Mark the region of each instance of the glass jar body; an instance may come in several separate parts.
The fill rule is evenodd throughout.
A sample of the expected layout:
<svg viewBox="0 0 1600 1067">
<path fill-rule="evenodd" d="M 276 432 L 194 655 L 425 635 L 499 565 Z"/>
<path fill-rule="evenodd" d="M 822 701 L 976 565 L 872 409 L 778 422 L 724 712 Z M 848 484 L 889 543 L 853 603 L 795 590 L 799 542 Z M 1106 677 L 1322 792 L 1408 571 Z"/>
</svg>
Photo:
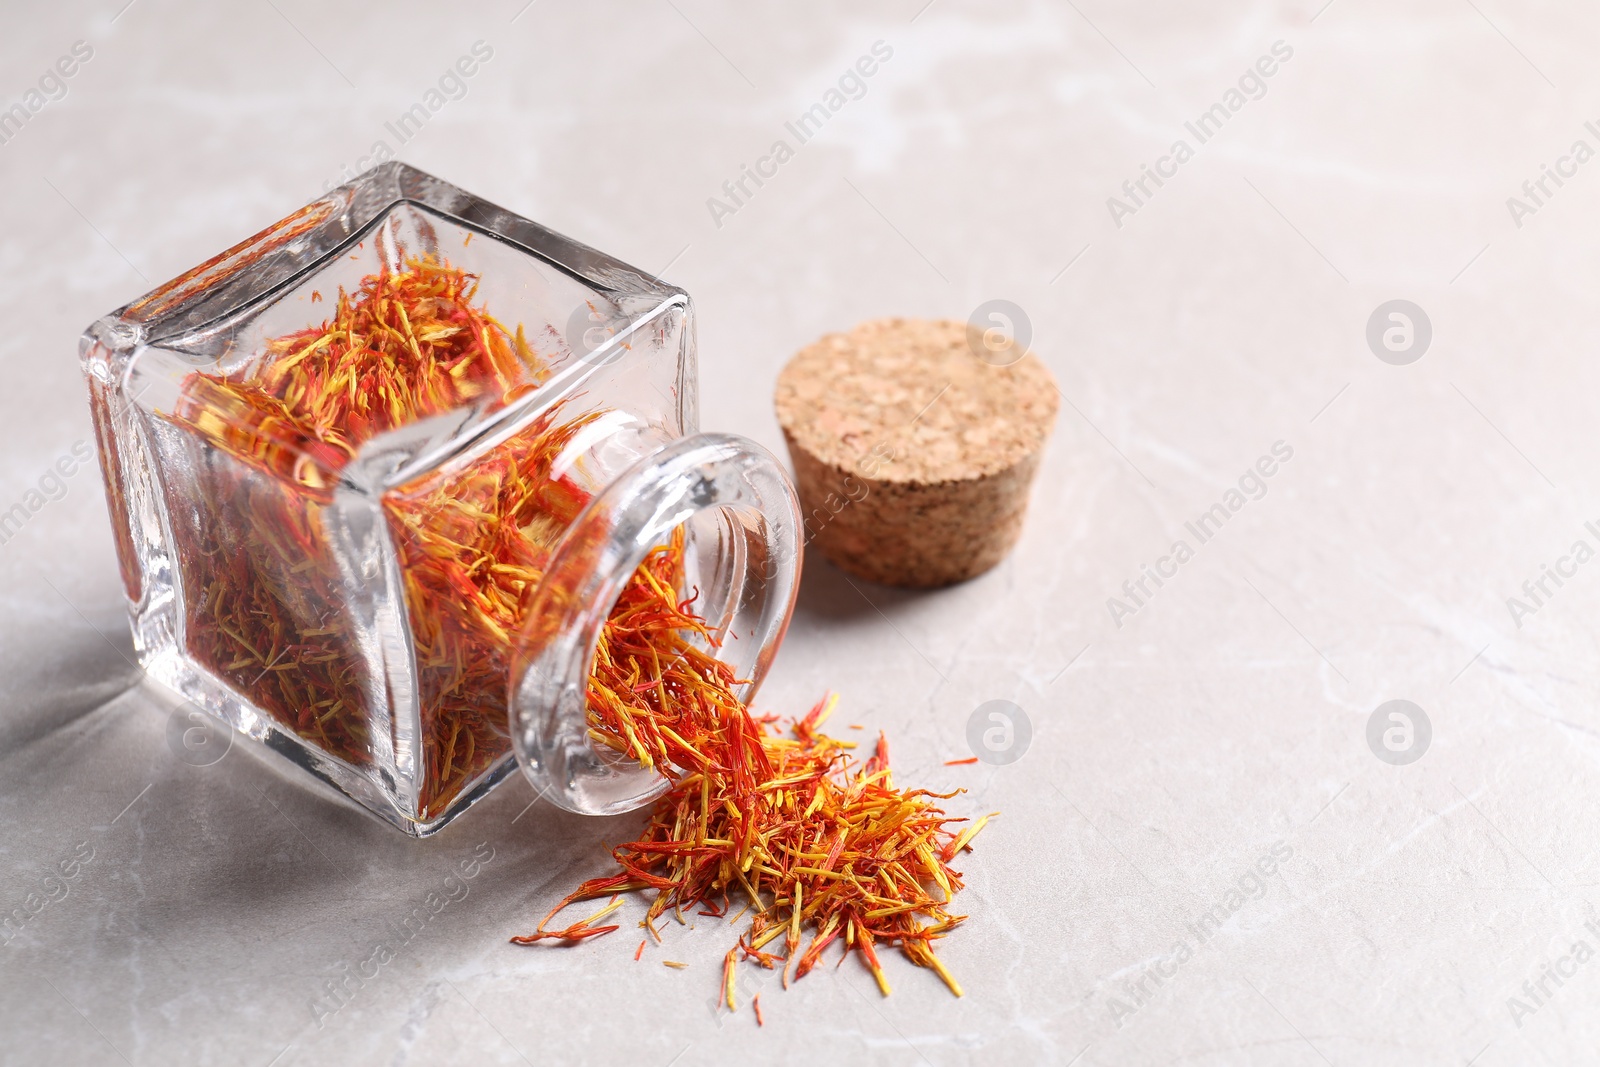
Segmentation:
<svg viewBox="0 0 1600 1067">
<path fill-rule="evenodd" d="M 80 345 L 137 651 L 151 678 L 410 835 L 433 834 L 485 794 L 514 767 L 509 684 L 530 608 L 556 559 L 576 583 L 569 543 L 592 543 L 620 521 L 615 505 L 597 506 L 610 488 L 660 483 L 660 458 L 697 432 L 693 314 L 684 292 L 402 165 L 386 164 L 91 327 Z M 735 621 L 752 561 L 786 604 L 744 618 L 754 642 L 775 648 L 787 617 L 799 555 L 782 534 L 792 515 L 757 516 L 759 551 L 735 559 L 725 520 L 699 519 L 686 542 L 686 580 L 721 582 L 711 608 Z M 759 467 L 774 463 L 757 445 L 731 444 Z"/>
</svg>

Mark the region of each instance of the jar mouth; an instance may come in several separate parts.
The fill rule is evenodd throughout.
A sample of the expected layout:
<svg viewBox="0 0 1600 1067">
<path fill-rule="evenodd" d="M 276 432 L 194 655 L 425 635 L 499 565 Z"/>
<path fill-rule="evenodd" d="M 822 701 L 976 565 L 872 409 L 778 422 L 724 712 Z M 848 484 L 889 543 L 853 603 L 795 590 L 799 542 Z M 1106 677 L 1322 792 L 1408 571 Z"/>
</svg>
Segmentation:
<svg viewBox="0 0 1600 1067">
<path fill-rule="evenodd" d="M 728 435 L 701 435 L 679 441 L 635 464 L 593 501 L 556 546 L 543 582 L 535 593 L 512 662 L 508 707 L 513 744 L 520 766 L 542 796 L 571 811 L 611 815 L 639 807 L 661 793 L 669 783 L 662 770 L 595 741 L 589 710 L 589 685 L 602 630 L 627 585 L 646 558 L 678 535 L 682 548 L 681 588 L 674 590 L 704 628 L 681 631 L 685 640 L 732 672 L 732 696 L 746 704 L 754 696 L 785 633 L 797 593 L 801 559 L 799 507 L 792 487 L 779 462 L 759 444 Z"/>
</svg>

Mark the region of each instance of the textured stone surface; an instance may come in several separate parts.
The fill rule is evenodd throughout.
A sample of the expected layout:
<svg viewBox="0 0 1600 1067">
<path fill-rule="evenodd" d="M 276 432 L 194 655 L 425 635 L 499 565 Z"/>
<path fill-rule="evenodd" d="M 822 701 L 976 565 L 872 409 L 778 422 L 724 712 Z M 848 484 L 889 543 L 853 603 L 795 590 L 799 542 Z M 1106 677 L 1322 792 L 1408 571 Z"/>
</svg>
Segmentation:
<svg viewBox="0 0 1600 1067">
<path fill-rule="evenodd" d="M 77 872 L 0 952 L 0 1060 L 25 1064 L 740 1064 L 1417 1065 L 1585 1064 L 1600 1043 L 1600 961 L 1586 961 L 1535 1005 L 1523 988 L 1586 941 L 1600 862 L 1593 826 L 1600 787 L 1600 569 L 1564 558 L 1600 517 L 1599 320 L 1600 164 L 1590 160 L 1514 222 L 1505 201 L 1594 132 L 1596 12 L 1581 5 L 1297 0 L 817 3 L 798 8 L 710 3 L 401 5 L 372 16 L 341 4 L 66 3 L 14 6 L 0 37 L 0 102 L 10 105 L 81 38 L 95 54 L 1 151 L 0 514 L 90 435 L 74 340 L 87 321 L 279 218 L 355 163 L 481 38 L 494 54 L 401 150 L 414 163 L 683 285 L 699 299 L 703 424 L 784 446 L 769 401 L 784 360 L 817 337 L 886 314 L 961 320 L 995 297 L 1021 305 L 1065 398 L 1018 549 L 986 576 L 930 595 L 854 587 L 818 557 L 760 706 L 795 714 L 831 686 L 844 694 L 836 721 L 888 732 L 900 781 L 968 790 L 957 811 L 1002 811 L 965 862 L 970 919 L 942 949 L 967 997 L 889 954 L 890 1000 L 855 963 L 761 989 L 766 1028 L 711 1007 L 730 929 L 697 916 L 634 964 L 635 938 L 549 952 L 508 946 L 635 824 L 553 812 L 516 780 L 441 837 L 418 844 L 322 799 L 236 748 L 206 767 L 176 757 L 170 704 L 135 682 L 109 531 L 93 468 L 63 476 L 0 551 L 0 908 L 46 900 L 64 862 Z M 1010 700 L 1031 718 L 1031 745 L 1014 763 L 961 766 L 975 709 Z M 1374 708 L 1403 697 L 1431 717 L 1432 747 L 1408 767 L 1378 760 L 1365 740 Z M 1368 317 L 1396 297 L 1426 309 L 1434 339 L 1417 363 L 1391 366 L 1368 349 Z M 429 896 L 464 888 L 329 1018 L 313 1007 Z M 881 40 L 892 54 L 804 145 L 787 129 Z M 1577 571 L 1534 603 L 1522 589 L 1548 565 Z M 769 174 L 734 206 L 722 189 L 749 165 Z M 1219 103 L 1230 117 L 1202 143 L 1185 127 Z M 1219 504 L 1228 517 L 1203 540 L 1187 528 Z M 1129 199 L 1143 164 L 1176 173 Z M 456 874 L 481 843 L 495 853 L 470 881 Z M 1271 75 L 1224 103 L 1264 55 Z"/>
</svg>

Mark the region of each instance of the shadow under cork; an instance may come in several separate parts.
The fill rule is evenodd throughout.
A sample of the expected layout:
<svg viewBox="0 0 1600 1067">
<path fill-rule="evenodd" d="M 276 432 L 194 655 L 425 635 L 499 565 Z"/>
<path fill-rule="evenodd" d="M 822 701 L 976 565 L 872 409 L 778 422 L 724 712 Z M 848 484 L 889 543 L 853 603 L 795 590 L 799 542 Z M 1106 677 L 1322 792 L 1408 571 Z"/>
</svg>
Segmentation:
<svg viewBox="0 0 1600 1067">
<path fill-rule="evenodd" d="M 932 589 L 909 589 L 884 585 L 848 574 L 836 566 L 813 546 L 806 549 L 803 575 L 795 609 L 796 621 L 835 624 L 875 617 L 902 604 L 940 594 L 959 585 Z"/>
</svg>

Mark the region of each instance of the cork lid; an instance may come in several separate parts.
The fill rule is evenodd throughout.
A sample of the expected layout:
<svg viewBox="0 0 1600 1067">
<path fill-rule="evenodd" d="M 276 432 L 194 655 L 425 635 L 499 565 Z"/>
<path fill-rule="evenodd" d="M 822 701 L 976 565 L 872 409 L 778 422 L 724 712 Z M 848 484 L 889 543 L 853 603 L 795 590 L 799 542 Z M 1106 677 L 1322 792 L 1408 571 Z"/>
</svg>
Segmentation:
<svg viewBox="0 0 1600 1067">
<path fill-rule="evenodd" d="M 779 422 L 793 442 L 818 459 L 849 473 L 861 473 L 864 460 L 875 480 L 928 484 L 977 478 L 1003 471 L 1041 449 L 1058 410 L 1059 396 L 1049 369 L 1031 352 L 1004 366 L 981 359 L 982 346 L 969 343 L 969 325 L 958 321 L 891 318 L 865 322 L 846 334 L 831 334 L 798 352 L 780 374 L 775 399 Z M 893 449 L 893 461 L 885 466 L 868 458 L 881 444 Z"/>
</svg>

